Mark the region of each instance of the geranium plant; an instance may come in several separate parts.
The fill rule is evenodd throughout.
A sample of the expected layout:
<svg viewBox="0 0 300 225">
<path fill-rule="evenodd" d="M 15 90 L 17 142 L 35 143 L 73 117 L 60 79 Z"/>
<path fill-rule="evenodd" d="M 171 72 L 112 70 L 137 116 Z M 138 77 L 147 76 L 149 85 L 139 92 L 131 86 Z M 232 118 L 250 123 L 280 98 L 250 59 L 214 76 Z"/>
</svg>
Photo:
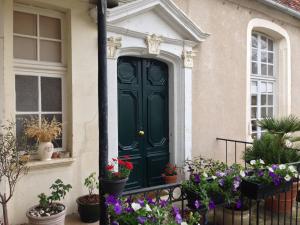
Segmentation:
<svg viewBox="0 0 300 225">
<path fill-rule="evenodd" d="M 174 165 L 170 163 L 168 163 L 165 168 L 164 171 L 164 175 L 167 176 L 173 176 L 177 175 L 177 169 L 176 165 Z"/>
<path fill-rule="evenodd" d="M 119 159 L 113 158 L 111 163 L 110 164 L 106 166 L 106 170 L 108 179 L 113 180 L 119 180 L 123 179 L 128 178 L 130 174 L 133 169 L 133 164 L 130 162 L 129 161 L 130 158 L 128 156 L 124 156 L 123 159 Z"/>
<path fill-rule="evenodd" d="M 116 225 L 120 224 L 125 225 L 137 225 L 141 224 L 150 225 L 154 225 L 158 224 L 165 225 L 178 225 L 176 224 L 185 225 L 195 225 L 199 223 L 200 217 L 199 213 L 190 213 L 186 214 L 186 218 L 183 218 L 178 208 L 170 205 L 167 201 L 161 200 L 157 203 L 150 198 L 144 199 L 138 199 L 134 201 L 132 198 L 128 198 L 118 199 L 112 195 L 108 195 L 106 199 L 106 203 L 108 207 L 108 211 L 110 216 L 111 224 Z"/>
</svg>

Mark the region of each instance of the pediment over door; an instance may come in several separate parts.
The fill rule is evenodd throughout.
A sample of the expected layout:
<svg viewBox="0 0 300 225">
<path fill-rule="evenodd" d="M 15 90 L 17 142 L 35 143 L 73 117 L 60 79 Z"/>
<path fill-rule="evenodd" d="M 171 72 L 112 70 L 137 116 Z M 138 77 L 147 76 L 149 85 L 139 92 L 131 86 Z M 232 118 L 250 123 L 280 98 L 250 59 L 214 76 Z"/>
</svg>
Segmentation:
<svg viewBox="0 0 300 225">
<path fill-rule="evenodd" d="M 193 22 L 189 19 L 185 13 L 181 10 L 170 0 L 139 0 L 108 10 L 107 15 L 107 29 L 111 32 L 121 33 L 128 36 L 140 37 L 153 34 L 162 37 L 164 42 L 169 42 L 174 44 L 177 42 L 179 45 L 183 41 L 188 42 L 190 46 L 194 46 L 198 43 L 206 39 L 209 35 L 203 31 Z"/>
</svg>

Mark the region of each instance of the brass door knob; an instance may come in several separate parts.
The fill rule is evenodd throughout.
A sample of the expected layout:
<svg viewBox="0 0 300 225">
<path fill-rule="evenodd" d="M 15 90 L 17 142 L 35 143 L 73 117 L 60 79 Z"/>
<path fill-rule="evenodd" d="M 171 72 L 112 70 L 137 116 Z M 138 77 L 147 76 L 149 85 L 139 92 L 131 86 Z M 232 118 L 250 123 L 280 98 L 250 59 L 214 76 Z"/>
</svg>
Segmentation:
<svg viewBox="0 0 300 225">
<path fill-rule="evenodd" d="M 144 131 L 141 130 L 138 132 L 139 136 L 144 136 L 145 132 L 144 134 Z"/>
</svg>

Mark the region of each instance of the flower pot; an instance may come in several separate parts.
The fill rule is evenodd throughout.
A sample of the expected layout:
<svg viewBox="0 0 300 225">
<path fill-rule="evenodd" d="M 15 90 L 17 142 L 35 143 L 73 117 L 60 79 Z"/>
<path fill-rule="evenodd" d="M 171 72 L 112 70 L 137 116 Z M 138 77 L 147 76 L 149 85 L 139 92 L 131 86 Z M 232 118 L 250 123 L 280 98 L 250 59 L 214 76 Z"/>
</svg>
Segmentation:
<svg viewBox="0 0 300 225">
<path fill-rule="evenodd" d="M 101 187 L 104 193 L 113 195 L 118 196 L 120 196 L 122 194 L 125 187 L 126 183 L 128 180 L 128 178 L 124 178 L 126 179 L 118 180 L 102 179 L 102 185 Z"/>
<path fill-rule="evenodd" d="M 297 182 L 294 182 L 291 190 L 288 191 L 280 194 L 279 201 L 279 208 L 278 205 L 278 195 L 274 195 L 273 198 L 273 205 L 272 202 L 272 197 L 268 198 L 265 203 L 267 209 L 273 210 L 273 212 L 280 213 L 291 213 L 292 207 L 293 206 L 296 199 L 298 190 L 297 189 Z"/>
<path fill-rule="evenodd" d="M 277 186 L 276 187 L 273 183 L 271 184 L 263 184 L 255 183 L 251 181 L 245 180 L 243 180 L 241 184 L 241 190 L 244 196 L 248 197 L 248 198 L 257 200 L 260 199 L 264 199 L 264 198 L 272 196 L 278 193 L 284 192 L 290 190 L 290 189 L 292 185 L 292 181 L 283 183 Z"/>
<path fill-rule="evenodd" d="M 92 198 L 89 198 L 89 195 L 79 197 L 76 201 L 78 206 L 78 211 L 81 221 L 85 223 L 92 223 L 98 221 L 100 218 L 100 210 L 99 195 L 93 195 Z"/>
<path fill-rule="evenodd" d="M 178 182 L 177 181 L 177 175 L 170 176 L 166 176 L 164 173 L 162 176 L 164 179 L 166 184 L 170 184 Z"/>
<path fill-rule="evenodd" d="M 226 208 L 218 207 L 215 212 L 215 221 L 217 225 L 228 225 L 237 224 L 235 225 L 244 224 L 249 224 L 249 210 L 239 211 L 241 210 L 234 210 Z M 244 216 L 241 216 L 241 212 L 242 214 Z"/>
<path fill-rule="evenodd" d="M 64 208 L 64 210 L 57 214 L 51 216 L 39 217 L 31 215 L 30 212 L 33 209 L 39 207 L 37 206 L 38 205 L 34 206 L 27 211 L 26 215 L 28 219 L 29 225 L 63 225 L 65 224 L 66 208 L 67 207 L 62 204 L 59 205 L 62 205 Z"/>
<path fill-rule="evenodd" d="M 113 8 L 118 6 L 119 4 L 119 0 L 108 0 L 107 3 L 107 7 L 109 8 Z"/>
<path fill-rule="evenodd" d="M 51 160 L 54 149 L 54 147 L 52 143 L 53 142 L 40 142 L 38 148 L 38 155 L 40 160 L 45 161 Z"/>
</svg>

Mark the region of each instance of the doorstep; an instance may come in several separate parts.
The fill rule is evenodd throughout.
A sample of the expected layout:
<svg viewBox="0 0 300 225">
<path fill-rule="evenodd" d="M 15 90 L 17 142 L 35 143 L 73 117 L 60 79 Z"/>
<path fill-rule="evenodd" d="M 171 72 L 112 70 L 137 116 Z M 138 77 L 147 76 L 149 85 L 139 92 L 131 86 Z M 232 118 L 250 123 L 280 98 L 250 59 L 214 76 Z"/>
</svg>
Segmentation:
<svg viewBox="0 0 300 225">
<path fill-rule="evenodd" d="M 95 225 L 99 224 L 99 222 L 91 223 L 85 223 L 81 222 L 78 215 L 76 214 L 70 214 L 72 215 L 68 215 L 66 218 L 65 225 Z"/>
</svg>

